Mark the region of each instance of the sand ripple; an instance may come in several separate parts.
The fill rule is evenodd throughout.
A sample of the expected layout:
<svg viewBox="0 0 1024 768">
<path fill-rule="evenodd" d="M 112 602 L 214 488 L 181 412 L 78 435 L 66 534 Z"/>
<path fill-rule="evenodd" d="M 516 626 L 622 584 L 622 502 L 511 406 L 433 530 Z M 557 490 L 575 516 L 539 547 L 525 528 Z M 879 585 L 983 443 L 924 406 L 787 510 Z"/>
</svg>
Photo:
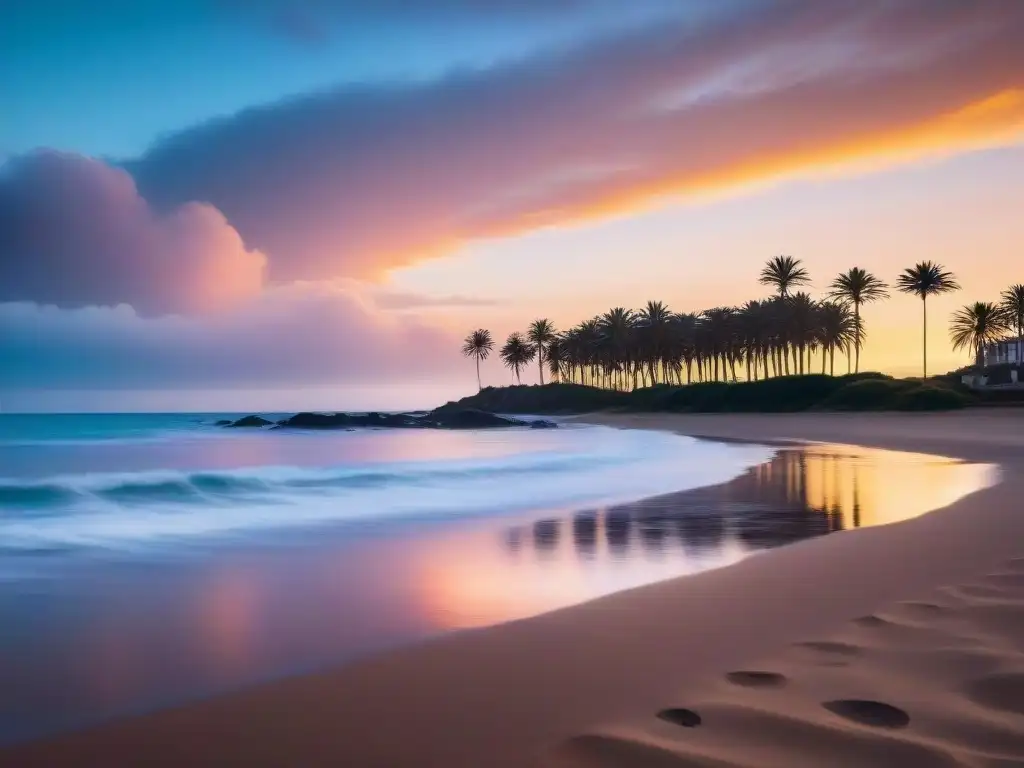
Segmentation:
<svg viewBox="0 0 1024 768">
<path fill-rule="evenodd" d="M 996 768 L 1024 765 L 1024 558 L 1014 558 L 990 574 L 938 590 L 934 599 L 898 603 L 852 621 L 832 637 L 808 639 L 750 669 L 733 671 L 696 689 L 679 691 L 677 700 L 665 702 L 665 708 L 601 726 L 561 743 L 549 752 L 542 764 L 555 768 L 817 768 L 821 766 L 879 768 L 978 766 Z"/>
</svg>

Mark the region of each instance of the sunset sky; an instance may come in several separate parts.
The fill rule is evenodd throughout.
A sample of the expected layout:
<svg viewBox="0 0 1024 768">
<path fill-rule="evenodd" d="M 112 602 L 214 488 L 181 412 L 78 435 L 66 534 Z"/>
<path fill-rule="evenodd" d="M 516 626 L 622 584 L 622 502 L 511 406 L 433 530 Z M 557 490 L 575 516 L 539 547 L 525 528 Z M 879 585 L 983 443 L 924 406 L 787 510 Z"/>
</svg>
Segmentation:
<svg viewBox="0 0 1024 768">
<path fill-rule="evenodd" d="M 937 260 L 955 273 L 964 290 L 930 302 L 930 370 L 943 371 L 967 363 L 947 342 L 948 314 L 968 301 L 993 300 L 1024 271 L 1024 0 L 998 0 L 350 0 L 0 1 L 0 409 L 13 410 L 264 410 L 426 407 L 476 390 L 474 367 L 458 353 L 465 332 L 486 326 L 498 339 L 544 315 L 563 328 L 610 308 L 660 299 L 681 312 L 766 296 L 756 277 L 767 258 L 786 253 L 803 260 L 819 297 L 838 271 L 861 265 L 889 281 L 917 260 Z M 869 334 L 861 366 L 904 376 L 920 371 L 921 302 L 900 294 L 864 312 Z M 483 365 L 484 384 L 509 384 L 511 376 L 494 356 Z"/>
</svg>

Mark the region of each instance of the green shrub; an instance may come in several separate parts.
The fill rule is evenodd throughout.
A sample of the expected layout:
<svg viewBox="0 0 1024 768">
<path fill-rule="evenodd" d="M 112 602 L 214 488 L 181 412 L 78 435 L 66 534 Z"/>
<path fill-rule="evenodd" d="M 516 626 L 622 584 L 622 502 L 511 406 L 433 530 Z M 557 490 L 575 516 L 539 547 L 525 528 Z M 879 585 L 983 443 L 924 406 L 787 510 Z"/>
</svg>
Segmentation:
<svg viewBox="0 0 1024 768">
<path fill-rule="evenodd" d="M 463 409 L 470 408 L 496 413 L 546 414 L 569 413 L 581 413 L 625 406 L 628 399 L 628 393 L 576 384 L 552 383 L 544 385 L 523 385 L 504 387 L 486 387 L 478 393 L 447 404 L 441 408 Z"/>
<path fill-rule="evenodd" d="M 654 386 L 636 390 L 628 394 L 625 406 L 629 411 L 646 412 L 655 412 L 672 410 L 671 404 L 673 398 L 682 388 L 676 385 L 658 384 Z"/>
<path fill-rule="evenodd" d="M 899 410 L 918 411 L 951 410 L 965 407 L 971 402 L 969 397 L 948 387 L 928 385 L 921 385 L 906 390 L 898 395 L 894 407 Z"/>
<path fill-rule="evenodd" d="M 613 409 L 622 409 L 639 412 L 794 412 L 814 409 L 831 410 L 938 410 L 963 407 L 974 400 L 960 385 L 912 380 L 896 380 L 874 372 L 833 377 L 816 374 L 772 378 L 759 381 L 734 383 L 706 382 L 682 386 L 661 384 L 629 392 L 622 392 L 575 384 L 556 383 L 539 386 L 487 387 L 479 393 L 443 407 L 472 408 L 498 413 L 567 414 Z"/>
<path fill-rule="evenodd" d="M 893 409 L 902 393 L 916 385 L 912 382 L 877 378 L 863 378 L 851 381 L 840 387 L 821 403 L 821 408 L 833 410 L 880 410 Z"/>
</svg>

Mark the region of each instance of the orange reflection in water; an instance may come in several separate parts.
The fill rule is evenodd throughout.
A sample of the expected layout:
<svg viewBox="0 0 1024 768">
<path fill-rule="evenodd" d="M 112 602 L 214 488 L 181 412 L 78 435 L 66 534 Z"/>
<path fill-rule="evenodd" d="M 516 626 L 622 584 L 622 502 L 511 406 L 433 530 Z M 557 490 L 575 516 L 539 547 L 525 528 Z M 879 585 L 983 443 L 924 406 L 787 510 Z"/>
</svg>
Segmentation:
<svg viewBox="0 0 1024 768">
<path fill-rule="evenodd" d="M 810 508 L 826 511 L 836 519 L 841 529 L 881 525 L 906 520 L 945 506 L 970 493 L 992 485 L 996 476 L 996 468 L 989 465 L 972 464 L 939 456 L 837 445 L 813 444 L 801 450 L 783 451 L 776 459 L 754 469 L 761 486 L 771 487 L 780 472 L 793 499 Z"/>
<path fill-rule="evenodd" d="M 631 505 L 548 517 L 510 528 L 498 538 L 490 528 L 454 534 L 413 555 L 424 608 L 440 628 L 451 629 L 484 626 L 534 615 L 648 583 L 734 563 L 757 550 L 838 531 L 905 520 L 946 505 L 995 481 L 995 468 L 933 456 L 836 445 L 813 445 L 784 451 L 724 486 L 681 493 Z"/>
</svg>

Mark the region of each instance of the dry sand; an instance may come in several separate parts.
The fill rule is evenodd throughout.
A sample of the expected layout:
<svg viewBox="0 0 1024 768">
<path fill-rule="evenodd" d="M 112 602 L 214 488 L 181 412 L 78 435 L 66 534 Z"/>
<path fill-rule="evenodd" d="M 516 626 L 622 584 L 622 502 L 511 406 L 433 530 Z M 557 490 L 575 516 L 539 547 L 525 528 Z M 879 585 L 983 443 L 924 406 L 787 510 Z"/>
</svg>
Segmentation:
<svg viewBox="0 0 1024 768">
<path fill-rule="evenodd" d="M 602 423 L 730 438 L 823 440 L 939 454 L 1002 464 L 1002 482 L 939 511 L 899 524 L 844 532 L 765 552 L 733 566 L 633 590 L 524 621 L 451 636 L 344 668 L 278 683 L 1 752 L 0 766 L 381 766 L 608 768 L 895 766 L 1024 766 L 1024 411 L 975 411 L 940 415 L 657 416 L 601 417 Z"/>
</svg>

